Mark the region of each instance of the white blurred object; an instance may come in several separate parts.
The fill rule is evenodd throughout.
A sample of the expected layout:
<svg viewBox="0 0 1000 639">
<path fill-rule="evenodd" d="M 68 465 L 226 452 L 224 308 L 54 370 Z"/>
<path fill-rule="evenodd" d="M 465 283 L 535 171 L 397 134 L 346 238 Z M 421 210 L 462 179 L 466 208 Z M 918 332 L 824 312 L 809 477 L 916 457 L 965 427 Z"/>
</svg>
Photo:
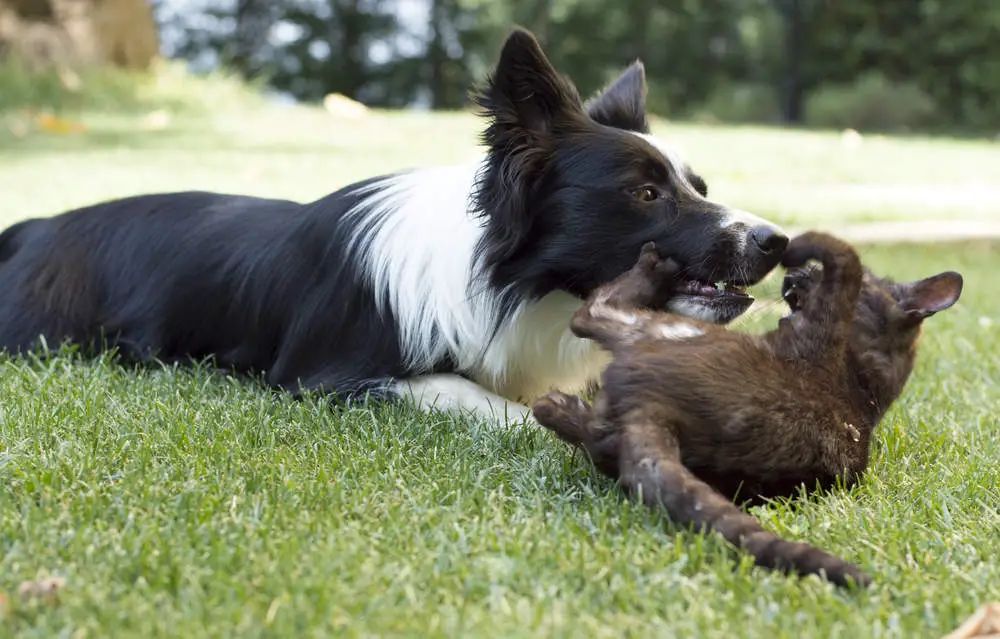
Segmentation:
<svg viewBox="0 0 1000 639">
<path fill-rule="evenodd" d="M 863 136 L 856 130 L 849 128 L 842 131 L 841 138 L 842 145 L 846 148 L 852 150 L 857 149 L 863 143 Z"/>
<path fill-rule="evenodd" d="M 367 115 L 369 109 L 365 105 L 348 97 L 338 93 L 332 93 L 325 96 L 323 101 L 323 105 L 327 112 L 339 117 L 354 119 L 361 118 Z"/>
</svg>

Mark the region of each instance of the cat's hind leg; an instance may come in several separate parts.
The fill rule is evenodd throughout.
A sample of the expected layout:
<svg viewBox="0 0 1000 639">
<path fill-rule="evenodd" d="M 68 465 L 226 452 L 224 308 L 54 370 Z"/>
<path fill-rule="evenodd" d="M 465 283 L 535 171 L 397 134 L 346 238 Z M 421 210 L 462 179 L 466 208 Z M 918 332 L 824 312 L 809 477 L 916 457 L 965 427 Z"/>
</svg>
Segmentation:
<svg viewBox="0 0 1000 639">
<path fill-rule="evenodd" d="M 716 531 L 730 543 L 747 551 L 758 565 L 769 569 L 802 574 L 815 574 L 841 586 L 857 585 L 866 587 L 872 579 L 856 566 L 806 543 L 787 541 L 764 529 L 758 521 L 690 472 L 681 462 L 679 446 L 671 430 L 645 416 L 636 414 L 622 424 L 619 461 L 621 473 L 619 480 L 623 488 L 631 494 L 640 496 L 645 505 L 665 508 L 673 522 L 682 525 L 692 525 L 697 531 Z"/>
</svg>

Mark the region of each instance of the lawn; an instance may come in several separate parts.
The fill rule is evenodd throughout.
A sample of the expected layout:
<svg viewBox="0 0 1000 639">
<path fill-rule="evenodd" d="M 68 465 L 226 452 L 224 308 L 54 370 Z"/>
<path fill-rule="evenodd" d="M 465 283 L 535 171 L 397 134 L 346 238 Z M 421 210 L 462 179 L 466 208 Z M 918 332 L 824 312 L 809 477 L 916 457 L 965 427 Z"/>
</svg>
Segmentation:
<svg viewBox="0 0 1000 639">
<path fill-rule="evenodd" d="M 994 294 L 1000 244 L 973 242 L 949 246 L 864 247 L 864 257 L 880 272 L 907 279 L 956 268 L 967 278 L 960 305 L 929 320 L 912 382 L 878 431 L 870 473 L 862 486 L 793 509 L 779 503 L 756 511 L 770 529 L 843 555 L 876 576 L 869 592 L 845 593 L 813 578 L 797 579 L 757 571 L 717 539 L 677 531 L 659 514 L 630 503 L 582 459 L 541 431 L 482 432 L 457 418 L 376 407 L 334 412 L 319 400 L 298 402 L 206 369 L 123 369 L 106 360 L 86 361 L 70 355 L 0 365 L 0 636 L 433 636 L 940 637 L 985 602 L 1000 599 L 1000 393 L 1000 299 Z M 266 108 L 184 120 L 161 132 L 139 131 L 139 116 L 89 115 L 90 133 L 81 136 L 4 138 L 0 153 L 1 224 L 104 198 L 161 189 L 205 188 L 304 199 L 316 197 L 357 177 L 414 164 L 466 159 L 472 154 L 477 122 L 469 115 L 376 114 L 359 121 L 338 121 L 314 109 Z M 789 224 L 826 226 L 869 220 L 921 218 L 998 219 L 997 145 L 949 140 L 872 138 L 853 150 L 833 134 L 660 124 L 657 132 L 679 139 L 718 197 Z M 19 584 L 50 575 L 66 579 L 56 602 L 20 598 Z M 739 327 L 757 331 L 775 320 L 777 308 L 764 304 Z M 777 296 L 774 277 L 758 289 L 762 300 Z"/>
</svg>

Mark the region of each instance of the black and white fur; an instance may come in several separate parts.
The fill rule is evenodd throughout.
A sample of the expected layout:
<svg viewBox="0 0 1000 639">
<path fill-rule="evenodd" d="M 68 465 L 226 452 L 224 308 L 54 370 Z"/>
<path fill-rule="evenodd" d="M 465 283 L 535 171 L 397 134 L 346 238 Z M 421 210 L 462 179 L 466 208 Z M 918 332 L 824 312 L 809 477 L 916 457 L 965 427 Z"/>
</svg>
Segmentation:
<svg viewBox="0 0 1000 639">
<path fill-rule="evenodd" d="M 467 165 L 427 168 L 355 182 L 311 204 L 195 191 L 146 195 L 101 203 L 53 217 L 21 221 L 0 234 L 0 346 L 12 354 L 64 341 L 113 344 L 124 356 L 172 361 L 213 356 L 218 365 L 238 371 L 263 373 L 268 384 L 291 391 L 316 390 L 346 399 L 369 393 L 388 397 L 412 396 L 421 407 L 463 408 L 479 415 L 520 419 L 531 415 L 526 403 L 555 388 L 573 394 L 597 378 L 607 359 L 591 342 L 574 337 L 569 320 L 590 291 L 628 270 L 642 244 L 653 239 L 661 253 L 682 264 L 689 281 L 754 284 L 778 264 L 787 239 L 772 223 L 708 200 L 705 185 L 675 152 L 650 135 L 644 108 L 646 87 L 643 66 L 637 61 L 605 90 L 584 105 L 572 83 L 553 69 L 530 32 L 515 30 L 505 43 L 496 68 L 476 97 L 486 122 L 484 160 Z M 724 324 L 744 311 L 744 302 L 726 295 L 706 296 L 693 291 L 669 302 L 672 311 Z"/>
</svg>

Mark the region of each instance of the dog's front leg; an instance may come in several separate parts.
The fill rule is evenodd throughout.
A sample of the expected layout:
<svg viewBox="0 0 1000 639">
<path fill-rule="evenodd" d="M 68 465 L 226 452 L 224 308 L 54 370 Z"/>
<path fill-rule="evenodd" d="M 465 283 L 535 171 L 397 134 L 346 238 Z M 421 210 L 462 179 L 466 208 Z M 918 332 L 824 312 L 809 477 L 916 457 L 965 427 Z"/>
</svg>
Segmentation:
<svg viewBox="0 0 1000 639">
<path fill-rule="evenodd" d="M 467 379 L 455 374 L 431 374 L 400 380 L 395 387 L 396 393 L 405 398 L 412 399 L 421 410 L 438 409 L 468 414 L 473 417 L 482 419 L 493 425 L 506 425 L 514 423 L 535 423 L 530 407 L 507 399 L 486 389 Z"/>
</svg>

